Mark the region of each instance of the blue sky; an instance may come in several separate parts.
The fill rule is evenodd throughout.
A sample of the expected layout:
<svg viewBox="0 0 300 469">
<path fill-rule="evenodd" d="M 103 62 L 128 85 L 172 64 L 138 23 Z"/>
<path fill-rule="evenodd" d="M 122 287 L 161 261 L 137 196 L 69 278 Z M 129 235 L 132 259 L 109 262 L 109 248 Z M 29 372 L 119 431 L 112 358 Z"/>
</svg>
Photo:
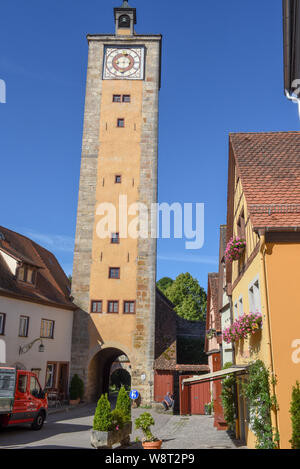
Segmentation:
<svg viewBox="0 0 300 469">
<path fill-rule="evenodd" d="M 158 240 L 158 277 L 177 275 L 188 270 L 206 289 L 208 272 L 217 270 L 219 238 L 219 225 L 226 222 L 228 132 L 255 131 L 299 130 L 297 107 L 286 100 L 283 94 L 282 23 L 281 0 L 234 0 L 209 2 L 196 0 L 150 0 L 132 0 L 131 4 L 136 7 L 138 16 L 137 33 L 163 33 L 162 86 L 160 94 L 159 175 L 159 202 L 205 202 L 205 245 L 200 251 L 186 251 L 184 240 Z M 120 0 L 15 0 L 11 2 L 2 2 L 0 18 L 0 79 L 5 80 L 7 87 L 7 104 L 0 104 L 0 141 L 1 169 L 0 200 L 1 211 L 0 224 L 29 236 L 55 253 L 67 273 L 72 271 L 73 252 L 79 179 L 87 55 L 86 33 L 114 33 L 112 8 L 121 4 Z"/>
</svg>

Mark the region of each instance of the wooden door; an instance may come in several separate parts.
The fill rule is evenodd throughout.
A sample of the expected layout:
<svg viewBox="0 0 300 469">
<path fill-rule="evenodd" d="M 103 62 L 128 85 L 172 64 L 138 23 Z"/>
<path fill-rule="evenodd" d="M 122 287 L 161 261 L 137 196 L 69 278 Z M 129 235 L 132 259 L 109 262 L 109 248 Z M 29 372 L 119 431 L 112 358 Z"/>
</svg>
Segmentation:
<svg viewBox="0 0 300 469">
<path fill-rule="evenodd" d="M 186 385 L 182 386 L 182 382 L 183 380 L 191 377 L 190 375 L 182 375 L 184 376 L 179 376 L 179 385 L 180 405 L 180 415 L 190 415 L 191 413 L 190 394 L 191 396 L 190 389 L 190 385 Z"/>
<path fill-rule="evenodd" d="M 167 392 L 170 392 L 172 395 L 174 391 L 174 383 L 173 372 L 169 371 L 166 371 L 162 370 L 164 371 L 157 371 L 155 372 L 154 383 L 154 400 L 157 402 L 162 402 Z"/>
<path fill-rule="evenodd" d="M 190 385 L 190 397 L 191 415 L 205 415 L 205 405 L 211 402 L 210 386 L 209 382 L 200 383 L 195 383 Z"/>
<path fill-rule="evenodd" d="M 68 393 L 68 363 L 60 363 L 59 365 L 58 384 L 58 390 L 63 399 L 66 399 L 66 397 Z"/>
</svg>

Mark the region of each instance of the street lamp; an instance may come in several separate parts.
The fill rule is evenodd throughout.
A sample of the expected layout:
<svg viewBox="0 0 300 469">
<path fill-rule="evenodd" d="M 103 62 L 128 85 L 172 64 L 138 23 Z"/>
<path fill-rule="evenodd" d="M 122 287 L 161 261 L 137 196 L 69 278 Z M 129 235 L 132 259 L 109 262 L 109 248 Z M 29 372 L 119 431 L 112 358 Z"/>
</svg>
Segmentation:
<svg viewBox="0 0 300 469">
<path fill-rule="evenodd" d="M 23 354 L 28 352 L 37 341 L 39 341 L 41 342 L 39 346 L 38 351 L 42 353 L 43 352 L 45 351 L 45 347 L 43 343 L 41 338 L 38 338 L 36 339 L 30 343 L 26 345 L 22 346 L 19 347 L 19 355 Z"/>
</svg>

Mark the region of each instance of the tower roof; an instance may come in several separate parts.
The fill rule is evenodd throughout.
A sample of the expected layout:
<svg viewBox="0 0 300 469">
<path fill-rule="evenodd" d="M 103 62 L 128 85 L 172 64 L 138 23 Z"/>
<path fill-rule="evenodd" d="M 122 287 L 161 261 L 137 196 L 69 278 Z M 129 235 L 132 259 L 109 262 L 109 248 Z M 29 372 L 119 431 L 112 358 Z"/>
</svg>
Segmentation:
<svg viewBox="0 0 300 469">
<path fill-rule="evenodd" d="M 116 13 L 119 11 L 129 12 L 133 12 L 134 18 L 134 24 L 136 24 L 136 8 L 134 8 L 129 5 L 127 0 L 123 0 L 123 4 L 121 6 L 117 7 L 114 8 L 114 16 L 116 19 Z"/>
</svg>

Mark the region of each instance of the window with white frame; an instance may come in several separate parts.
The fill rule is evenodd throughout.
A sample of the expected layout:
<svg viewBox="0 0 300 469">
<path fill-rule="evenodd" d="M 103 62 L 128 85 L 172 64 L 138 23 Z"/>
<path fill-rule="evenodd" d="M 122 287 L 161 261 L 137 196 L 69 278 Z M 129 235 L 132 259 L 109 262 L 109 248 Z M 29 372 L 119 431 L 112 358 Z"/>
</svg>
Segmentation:
<svg viewBox="0 0 300 469">
<path fill-rule="evenodd" d="M 239 312 L 239 316 L 242 316 L 244 314 L 243 303 L 243 299 L 241 296 L 239 299 L 238 306 Z"/>
<path fill-rule="evenodd" d="M 27 337 L 28 335 L 29 321 L 29 317 L 25 316 L 20 316 L 19 329 L 19 336 L 22 337 Z"/>
<path fill-rule="evenodd" d="M 238 305 L 237 301 L 234 305 L 234 318 L 237 318 L 238 316 Z"/>
<path fill-rule="evenodd" d="M 250 284 L 249 289 L 249 300 L 250 312 L 260 312 L 261 310 L 261 303 L 260 290 L 259 279 L 258 277 Z"/>
<path fill-rule="evenodd" d="M 4 335 L 5 325 L 5 315 L 4 313 L 0 313 L 0 335 Z"/>
<path fill-rule="evenodd" d="M 55 385 L 55 378 L 56 364 L 54 363 L 49 363 L 47 364 L 46 375 L 46 383 L 45 387 L 48 388 L 53 388 Z"/>
</svg>

